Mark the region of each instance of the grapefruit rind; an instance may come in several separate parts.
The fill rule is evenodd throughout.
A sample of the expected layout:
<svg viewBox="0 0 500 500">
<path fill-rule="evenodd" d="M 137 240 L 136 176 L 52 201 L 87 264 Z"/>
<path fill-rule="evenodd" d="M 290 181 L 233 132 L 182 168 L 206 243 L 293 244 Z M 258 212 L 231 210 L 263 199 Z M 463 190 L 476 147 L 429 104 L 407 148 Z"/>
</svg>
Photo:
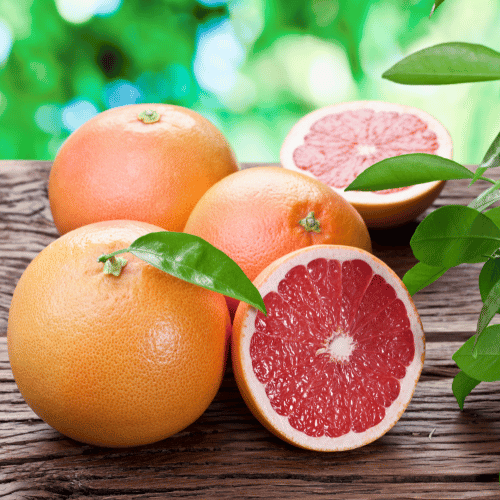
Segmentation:
<svg viewBox="0 0 500 500">
<path fill-rule="evenodd" d="M 372 267 L 374 274 L 379 274 L 392 286 L 405 306 L 414 336 L 415 354 L 412 362 L 406 369 L 406 376 L 399 381 L 401 386 L 399 396 L 386 410 L 386 415 L 380 423 L 360 433 L 352 431 L 340 437 L 311 437 L 293 428 L 290 424 L 286 416 L 280 416 L 273 408 L 265 391 L 265 387 L 257 378 L 253 370 L 250 355 L 250 342 L 255 329 L 256 309 L 243 302 L 239 306 L 233 323 L 232 352 L 233 370 L 238 387 L 246 404 L 257 419 L 270 431 L 285 441 L 299 447 L 312 450 L 329 452 L 350 450 L 371 443 L 385 434 L 397 423 L 407 407 L 413 395 L 422 370 L 425 356 L 425 337 L 422 324 L 418 312 L 408 291 L 397 275 L 382 261 L 368 252 L 356 248 L 337 245 L 314 245 L 290 253 L 272 263 L 253 282 L 263 297 L 271 291 L 276 291 L 279 283 L 285 276 L 289 270 L 298 265 L 306 265 L 311 261 L 318 258 L 335 259 L 341 262 L 354 259 L 364 260 Z"/>
<path fill-rule="evenodd" d="M 428 208 L 440 193 L 445 185 L 445 181 L 434 181 L 408 187 L 403 190 L 386 193 L 381 193 L 365 191 L 344 191 L 344 188 L 329 186 L 340 194 L 356 208 L 370 228 L 382 228 L 391 227 L 403 224 L 415 218 Z M 294 125 L 285 139 L 280 152 L 280 162 L 283 167 L 304 173 L 312 177 L 317 178 L 314 174 L 297 166 L 294 161 L 293 156 L 295 149 L 303 144 L 305 135 L 309 132 L 312 125 L 322 118 L 331 114 L 338 114 L 346 111 L 364 109 L 371 109 L 376 112 L 381 111 L 413 114 L 426 123 L 429 129 L 435 133 L 439 140 L 439 148 L 434 154 L 451 160 L 453 151 L 451 137 L 447 129 L 435 118 L 423 110 L 408 106 L 380 101 L 354 101 L 324 107 L 307 114 Z"/>
</svg>

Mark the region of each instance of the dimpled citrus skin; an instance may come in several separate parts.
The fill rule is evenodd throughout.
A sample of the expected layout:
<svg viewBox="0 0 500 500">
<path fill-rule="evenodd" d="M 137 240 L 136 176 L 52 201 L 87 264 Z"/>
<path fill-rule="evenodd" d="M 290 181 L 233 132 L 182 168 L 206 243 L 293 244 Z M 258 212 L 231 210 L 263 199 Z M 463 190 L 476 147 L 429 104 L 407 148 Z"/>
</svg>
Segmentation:
<svg viewBox="0 0 500 500">
<path fill-rule="evenodd" d="M 321 182 L 307 175 L 279 167 L 265 166 L 245 169 L 224 178 L 209 189 L 194 208 L 183 231 L 204 238 L 237 262 L 250 280 L 254 280 L 264 268 L 278 258 L 294 250 L 316 244 L 336 244 L 358 247 L 371 252 L 371 241 L 366 225 L 357 211 L 337 193 Z M 320 232 L 308 231 L 298 223 L 312 211 L 320 224 Z M 230 311 L 234 313 L 238 303 L 235 299 L 227 298 Z"/>
<path fill-rule="evenodd" d="M 13 296 L 8 323 L 8 353 L 15 380 L 28 405 L 45 421 L 63 434 L 79 441 L 100 446 L 117 447 L 141 445 L 161 440 L 187 427 L 205 411 L 218 391 L 225 367 L 227 344 L 228 310 L 223 296 L 176 278 L 128 254 L 122 255 L 129 261 L 118 277 L 103 274 L 103 264 L 97 261 L 98 256 L 126 247 L 138 237 L 162 229 L 142 222 L 112 221 L 85 226 L 69 233 L 50 244 L 31 262 L 19 281 Z"/>
<path fill-rule="evenodd" d="M 135 104 L 110 109 L 95 116 L 71 134 L 60 149 L 51 168 L 48 187 L 50 206 L 55 224 L 60 234 L 90 223 L 106 220 L 125 219 L 144 221 L 172 231 L 182 231 L 189 214 L 206 190 L 223 177 L 238 170 L 236 159 L 228 143 L 220 131 L 210 122 L 194 111 L 178 106 L 162 104 Z M 155 123 L 144 123 L 136 116 L 148 109 L 157 111 L 161 119 Z"/>
</svg>

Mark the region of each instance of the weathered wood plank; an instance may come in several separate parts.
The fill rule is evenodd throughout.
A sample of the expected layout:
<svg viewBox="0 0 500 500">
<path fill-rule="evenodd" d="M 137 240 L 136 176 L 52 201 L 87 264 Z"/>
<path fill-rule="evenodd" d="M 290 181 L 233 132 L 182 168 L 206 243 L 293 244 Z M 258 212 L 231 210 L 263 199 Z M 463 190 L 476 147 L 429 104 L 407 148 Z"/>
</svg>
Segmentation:
<svg viewBox="0 0 500 500">
<path fill-rule="evenodd" d="M 0 161 L 0 336 L 6 336 L 8 312 L 14 288 L 22 273 L 32 259 L 46 246 L 58 236 L 50 211 L 47 193 L 47 183 L 51 162 L 35 161 Z"/>
<path fill-rule="evenodd" d="M 172 498 L 193 498 L 242 499 L 246 498 L 259 499 L 279 498 L 284 500 L 326 498 L 338 498 L 344 500 L 459 500 L 463 499 L 498 500 L 498 489 L 494 483 L 479 484 L 475 483 L 416 483 L 411 481 L 400 483 L 373 484 L 339 483 L 330 481 L 327 477 L 319 484 L 297 478 L 287 478 L 286 483 L 280 478 L 255 476 L 247 479 L 232 478 L 211 478 L 189 479 L 181 476 L 175 480 L 159 477 L 151 488 L 148 479 L 135 479 L 133 484 L 123 484 L 122 480 L 111 483 L 112 489 L 107 481 L 103 488 L 90 484 L 86 476 L 75 473 L 61 481 L 47 480 L 47 486 L 42 489 L 37 485 L 34 489 L 31 481 L 9 485 L 4 489 L 0 488 L 0 498 L 40 500 L 49 498 L 55 500 L 71 498 L 80 499 L 87 498 L 109 500 L 142 500 Z"/>
</svg>

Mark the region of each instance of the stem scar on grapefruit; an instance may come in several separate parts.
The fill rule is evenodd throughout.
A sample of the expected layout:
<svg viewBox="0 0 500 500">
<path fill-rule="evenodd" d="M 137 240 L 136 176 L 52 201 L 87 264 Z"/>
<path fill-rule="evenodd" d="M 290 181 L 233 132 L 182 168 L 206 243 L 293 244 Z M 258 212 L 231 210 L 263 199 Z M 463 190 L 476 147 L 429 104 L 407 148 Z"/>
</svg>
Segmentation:
<svg viewBox="0 0 500 500">
<path fill-rule="evenodd" d="M 128 246 L 139 237 L 163 229 L 143 222 L 127 221 L 107 221 L 84 226 L 68 233 L 48 245 L 27 267 L 15 288 L 9 313 L 7 338 L 9 358 L 15 381 L 26 402 L 40 418 L 66 436 L 88 444 L 112 447 L 124 447 L 148 444 L 168 437 L 182 430 L 199 418 L 217 394 L 225 368 L 230 320 L 224 296 L 170 275 L 130 254 L 119 276 L 104 273 L 100 256 Z"/>
<path fill-rule="evenodd" d="M 428 153 L 451 159 L 453 150 L 451 137 L 445 127 L 436 119 L 424 111 L 413 107 L 379 101 L 356 101 L 328 106 L 311 112 L 298 121 L 292 128 L 283 143 L 280 154 L 280 160 L 283 167 L 305 173 L 322 181 L 344 196 L 360 213 L 370 228 L 383 228 L 401 225 L 415 218 L 427 209 L 437 197 L 445 185 L 445 181 L 438 181 L 407 187 L 373 192 L 343 191 L 363 170 L 384 159 L 404 154 L 417 153 Z"/>
<path fill-rule="evenodd" d="M 133 104 L 109 109 L 93 117 L 71 134 L 64 143 L 57 154 L 50 172 L 48 187 L 50 206 L 55 225 L 61 235 L 80 226 L 104 220 L 123 219 L 137 220 L 150 223 L 171 231 L 182 231 L 190 212 L 204 192 L 222 178 L 239 170 L 233 151 L 224 136 L 213 124 L 196 112 L 179 106 L 163 104 Z"/>
<path fill-rule="evenodd" d="M 236 262 L 252 282 L 267 265 L 278 258 L 294 250 L 315 244 L 339 244 L 355 246 L 371 252 L 371 241 L 366 225 L 357 211 L 339 195 L 323 183 L 307 175 L 278 167 L 264 166 L 245 169 L 224 178 L 209 189 L 198 202 L 189 217 L 183 232 L 199 236 L 224 252 Z M 232 316 L 239 302 L 227 296 L 228 305 Z"/>
<path fill-rule="evenodd" d="M 411 399 L 423 366 L 425 351 L 424 333 L 418 313 L 410 296 L 399 277 L 384 263 L 366 251 L 351 247 L 331 245 L 316 245 L 295 251 L 277 260 L 265 269 L 254 282 L 263 297 L 268 313 L 267 317 L 241 301 L 234 318 L 232 338 L 232 359 L 235 378 L 241 393 L 250 410 L 261 423 L 280 438 L 299 447 L 320 451 L 341 451 L 363 446 L 381 437 L 398 421 Z"/>
</svg>

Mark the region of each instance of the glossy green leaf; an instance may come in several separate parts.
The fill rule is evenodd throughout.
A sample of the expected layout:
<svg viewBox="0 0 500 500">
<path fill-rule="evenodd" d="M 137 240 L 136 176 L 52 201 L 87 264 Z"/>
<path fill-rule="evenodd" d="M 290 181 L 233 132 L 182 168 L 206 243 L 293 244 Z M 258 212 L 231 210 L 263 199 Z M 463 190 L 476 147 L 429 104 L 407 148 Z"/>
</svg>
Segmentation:
<svg viewBox="0 0 500 500">
<path fill-rule="evenodd" d="M 481 334 L 490 323 L 493 318 L 497 313 L 500 307 L 500 278 L 495 282 L 493 283 L 483 301 L 483 306 L 480 312 L 476 330 L 476 339 L 479 339 Z"/>
<path fill-rule="evenodd" d="M 492 289 L 494 288 L 495 284 L 500 281 L 500 259 L 496 258 L 489 258 L 485 263 L 482 268 L 478 279 L 479 289 L 482 301 L 485 302 Z M 499 307 L 500 310 L 500 304 Z"/>
<path fill-rule="evenodd" d="M 185 233 L 163 231 L 150 233 L 140 237 L 131 244 L 127 251 L 157 268 L 179 278 L 202 287 L 248 303 L 266 314 L 264 302 L 259 292 L 237 264 L 224 253 L 203 239 L 199 237 Z"/>
<path fill-rule="evenodd" d="M 500 167 L 500 132 L 494 140 L 488 149 L 481 163 L 478 167 L 471 182 L 472 185 L 475 182 L 490 168 Z"/>
<path fill-rule="evenodd" d="M 449 269 L 441 266 L 431 266 L 422 262 L 419 262 L 405 273 L 402 280 L 411 295 L 413 295 L 438 279 Z"/>
<path fill-rule="evenodd" d="M 431 213 L 420 223 L 410 241 L 411 247 L 416 258 L 420 261 L 432 266 L 449 268 L 464 263 L 474 263 L 486 261 L 489 257 L 500 245 L 500 230 L 491 219 L 474 209 L 459 205 L 449 205 L 437 209 Z"/>
<path fill-rule="evenodd" d="M 500 207 L 495 207 L 495 208 L 486 211 L 482 213 L 489 218 L 500 228 Z"/>
<path fill-rule="evenodd" d="M 354 180 L 345 190 L 370 191 L 402 187 L 434 181 L 473 178 L 473 172 L 456 162 L 436 155 L 421 153 L 414 153 L 385 159 L 369 167 L 358 175 Z"/>
<path fill-rule="evenodd" d="M 489 325 L 476 340 L 476 336 L 471 337 L 454 353 L 453 359 L 459 368 L 472 378 L 479 381 L 485 381 L 489 382 L 493 381 L 500 380 L 500 325 Z"/>
<path fill-rule="evenodd" d="M 453 380 L 452 385 L 452 390 L 454 395 L 461 410 L 463 411 L 465 399 L 470 393 L 470 392 L 481 382 L 470 377 L 462 371 L 459 371 Z"/>
<path fill-rule="evenodd" d="M 384 73 L 382 77 L 397 83 L 415 85 L 423 85 L 450 84 L 496 80 L 500 80 L 500 53 L 483 45 L 458 42 L 448 42 L 425 48 L 410 55 L 400 61 Z"/>
<path fill-rule="evenodd" d="M 500 190 L 499 192 L 500 184 L 500 180 L 488 189 L 483 192 L 475 199 L 470 203 L 467 207 L 475 209 L 479 211 L 483 211 L 500 199 Z"/>
</svg>

